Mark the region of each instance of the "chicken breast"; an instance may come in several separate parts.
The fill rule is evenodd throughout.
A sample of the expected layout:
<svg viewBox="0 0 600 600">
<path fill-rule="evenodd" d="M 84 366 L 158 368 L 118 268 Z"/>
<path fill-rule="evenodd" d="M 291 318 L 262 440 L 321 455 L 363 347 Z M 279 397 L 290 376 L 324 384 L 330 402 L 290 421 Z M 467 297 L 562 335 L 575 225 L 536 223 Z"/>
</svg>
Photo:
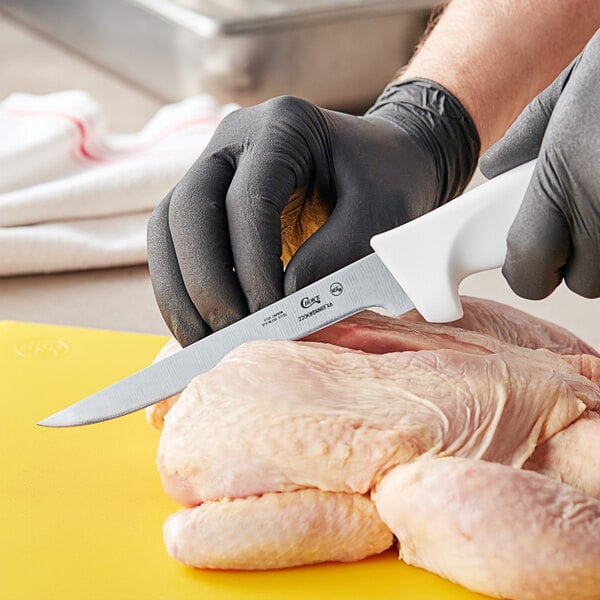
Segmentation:
<svg viewBox="0 0 600 600">
<path fill-rule="evenodd" d="M 539 364 L 527 355 L 537 352 L 473 354 L 450 350 L 370 354 L 325 344 L 272 341 L 249 342 L 233 351 L 212 370 L 194 379 L 167 415 L 158 450 L 158 464 L 165 489 L 182 504 L 193 505 L 209 500 L 313 487 L 327 491 L 367 493 L 380 475 L 396 464 L 408 462 L 425 453 L 480 458 L 521 467 L 539 443 L 570 424 L 590 405 L 597 406 L 600 401 L 599 388 L 561 360 L 562 372 L 548 367 L 545 354 Z"/>
<path fill-rule="evenodd" d="M 547 349 L 562 355 L 576 355 L 587 354 L 599 356 L 593 348 L 565 329 L 509 306 L 489 300 L 469 297 L 461 297 L 465 317 L 446 326 L 484 334 L 490 338 L 533 349 Z M 419 323 L 426 323 L 418 311 L 414 310 L 394 319 L 382 318 L 370 310 L 335 324 L 306 338 L 315 341 L 322 341 L 371 352 L 402 351 L 398 343 L 397 326 L 398 320 Z M 165 415 L 178 398 L 177 395 L 146 408 L 146 414 L 149 425 L 161 430 Z M 182 349 L 175 339 L 171 339 L 156 357 L 156 362 Z M 367 333 L 374 328 L 370 347 L 366 347 Z M 350 332 L 359 330 L 359 338 L 353 341 Z M 393 337 L 390 346 L 386 339 L 386 328 Z"/>
</svg>

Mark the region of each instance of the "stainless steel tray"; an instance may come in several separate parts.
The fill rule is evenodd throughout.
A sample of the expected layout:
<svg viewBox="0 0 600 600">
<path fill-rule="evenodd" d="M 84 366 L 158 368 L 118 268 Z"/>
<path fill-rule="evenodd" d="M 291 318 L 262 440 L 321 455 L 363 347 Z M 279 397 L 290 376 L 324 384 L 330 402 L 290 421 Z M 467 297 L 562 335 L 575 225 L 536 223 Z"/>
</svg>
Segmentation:
<svg viewBox="0 0 600 600">
<path fill-rule="evenodd" d="M 299 95 L 323 106 L 348 110 L 360 110 L 367 107 L 399 68 L 407 61 L 424 28 L 433 0 L 82 0 L 0 0 L 0 9 L 152 92 L 166 101 L 174 101 L 195 93 L 209 93 L 222 102 L 234 101 L 246 106 L 280 94 Z"/>
</svg>

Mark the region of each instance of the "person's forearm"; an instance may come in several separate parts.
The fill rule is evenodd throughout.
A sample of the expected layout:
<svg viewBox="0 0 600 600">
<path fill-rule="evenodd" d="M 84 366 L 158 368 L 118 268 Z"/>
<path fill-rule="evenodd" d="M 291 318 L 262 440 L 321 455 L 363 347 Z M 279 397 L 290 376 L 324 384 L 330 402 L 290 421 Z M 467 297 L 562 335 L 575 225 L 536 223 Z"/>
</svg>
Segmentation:
<svg viewBox="0 0 600 600">
<path fill-rule="evenodd" d="M 482 152 L 499 139 L 531 99 L 547 86 L 578 53 L 600 25 L 600 0 L 453 0 L 399 79 L 403 80 L 419 77 L 430 79 L 444 86 L 462 102 L 474 121 L 480 135 Z"/>
</svg>

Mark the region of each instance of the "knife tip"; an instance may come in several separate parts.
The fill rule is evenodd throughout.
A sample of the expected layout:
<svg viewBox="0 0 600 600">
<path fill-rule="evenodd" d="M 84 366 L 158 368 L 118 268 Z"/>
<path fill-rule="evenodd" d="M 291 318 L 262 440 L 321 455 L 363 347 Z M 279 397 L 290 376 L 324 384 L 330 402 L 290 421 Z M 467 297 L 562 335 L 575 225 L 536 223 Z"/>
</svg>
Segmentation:
<svg viewBox="0 0 600 600">
<path fill-rule="evenodd" d="M 49 417 L 37 422 L 36 425 L 44 427 L 58 427 L 61 426 L 57 424 L 52 421 L 52 417 Z"/>
<path fill-rule="evenodd" d="M 54 428 L 67 427 L 73 424 L 68 422 L 68 419 L 65 421 L 64 415 L 60 415 L 62 411 L 51 415 L 41 420 L 36 423 L 38 426 Z"/>
</svg>

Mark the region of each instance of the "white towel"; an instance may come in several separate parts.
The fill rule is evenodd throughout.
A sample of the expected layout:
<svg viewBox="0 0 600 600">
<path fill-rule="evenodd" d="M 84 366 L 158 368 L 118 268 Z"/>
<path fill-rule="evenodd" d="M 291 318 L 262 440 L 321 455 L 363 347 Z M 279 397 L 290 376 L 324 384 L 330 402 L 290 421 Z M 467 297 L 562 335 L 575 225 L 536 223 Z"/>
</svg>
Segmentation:
<svg viewBox="0 0 600 600">
<path fill-rule="evenodd" d="M 13 94 L 0 103 L 0 276 L 86 269 L 139 264 L 146 262 L 145 230 L 148 218 L 153 208 L 176 183 L 201 153 L 222 117 L 237 107 L 233 105 L 221 106 L 208 96 L 196 96 L 179 103 L 162 107 L 140 133 L 115 135 L 106 132 L 101 107 L 87 94 L 80 91 L 67 91 L 48 95 Z"/>
</svg>

